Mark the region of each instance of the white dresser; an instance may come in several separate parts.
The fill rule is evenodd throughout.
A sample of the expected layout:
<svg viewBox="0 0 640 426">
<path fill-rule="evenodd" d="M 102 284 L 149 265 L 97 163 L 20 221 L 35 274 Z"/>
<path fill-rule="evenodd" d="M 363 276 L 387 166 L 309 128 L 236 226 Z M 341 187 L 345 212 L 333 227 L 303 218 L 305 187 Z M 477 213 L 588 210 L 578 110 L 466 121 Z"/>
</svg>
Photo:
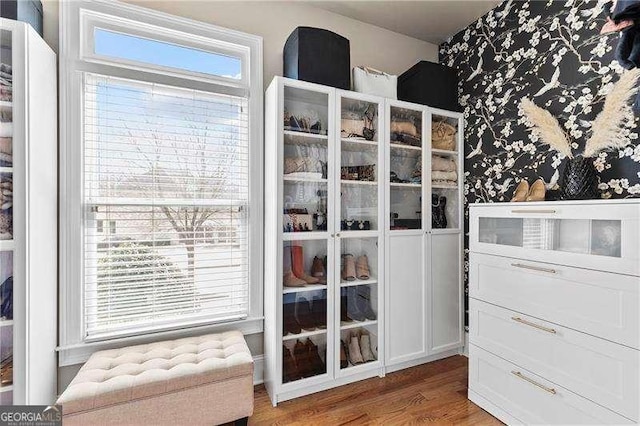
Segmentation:
<svg viewBox="0 0 640 426">
<path fill-rule="evenodd" d="M 603 200 L 526 203 L 476 204 L 470 206 L 469 319 L 469 399 L 508 424 L 636 424 L 640 420 L 640 200 Z"/>
</svg>

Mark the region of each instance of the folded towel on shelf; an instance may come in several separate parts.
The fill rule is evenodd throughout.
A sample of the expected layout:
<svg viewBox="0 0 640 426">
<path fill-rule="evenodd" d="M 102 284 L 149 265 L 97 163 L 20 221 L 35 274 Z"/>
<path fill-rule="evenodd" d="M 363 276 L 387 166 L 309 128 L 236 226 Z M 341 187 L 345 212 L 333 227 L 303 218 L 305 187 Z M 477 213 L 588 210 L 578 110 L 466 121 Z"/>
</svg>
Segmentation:
<svg viewBox="0 0 640 426">
<path fill-rule="evenodd" d="M 12 122 L 0 122 L 0 138 L 10 138 L 12 137 L 13 129 Z"/>
<path fill-rule="evenodd" d="M 431 175 L 432 181 L 439 180 L 451 181 L 456 182 L 457 180 L 457 173 L 454 171 L 444 171 L 432 170 Z"/>
<path fill-rule="evenodd" d="M 288 174 L 296 172 L 312 172 L 323 173 L 324 169 L 322 161 L 315 158 L 307 157 L 286 157 L 284 160 L 284 174 Z"/>
<path fill-rule="evenodd" d="M 432 180 L 432 186 L 445 187 L 449 187 L 453 188 L 457 187 L 457 181 L 433 179 L 435 180 Z"/>
<path fill-rule="evenodd" d="M 456 171 L 457 169 L 455 161 L 451 158 L 434 155 L 432 157 L 432 170 L 437 171 Z"/>
</svg>

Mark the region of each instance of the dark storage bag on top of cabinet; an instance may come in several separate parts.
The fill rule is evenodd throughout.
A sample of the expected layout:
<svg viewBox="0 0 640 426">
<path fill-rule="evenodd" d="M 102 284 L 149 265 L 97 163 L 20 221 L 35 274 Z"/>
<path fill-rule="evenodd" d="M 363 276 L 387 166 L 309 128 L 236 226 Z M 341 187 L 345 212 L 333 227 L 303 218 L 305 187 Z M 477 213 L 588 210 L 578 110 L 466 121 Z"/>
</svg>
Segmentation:
<svg viewBox="0 0 640 426">
<path fill-rule="evenodd" d="M 283 70 L 285 77 L 334 87 L 346 90 L 350 90 L 350 49 L 349 40 L 328 30 L 309 27 L 297 27 L 291 34 L 286 41 L 283 54 L 284 64 Z"/>
<path fill-rule="evenodd" d="M 462 111 L 458 102 L 457 74 L 455 70 L 447 66 L 422 60 L 398 77 L 398 99 L 401 100 L 426 105 L 451 111 Z"/>
</svg>

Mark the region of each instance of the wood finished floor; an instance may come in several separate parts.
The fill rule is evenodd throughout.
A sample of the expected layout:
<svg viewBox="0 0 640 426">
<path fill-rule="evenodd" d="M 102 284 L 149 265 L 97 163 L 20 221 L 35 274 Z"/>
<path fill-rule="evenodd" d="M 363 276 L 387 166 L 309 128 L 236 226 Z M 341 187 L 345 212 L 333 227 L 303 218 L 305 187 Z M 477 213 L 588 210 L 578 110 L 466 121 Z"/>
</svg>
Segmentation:
<svg viewBox="0 0 640 426">
<path fill-rule="evenodd" d="M 467 399 L 467 357 L 456 356 L 389 374 L 384 378 L 374 378 L 281 403 L 277 407 L 273 408 L 263 385 L 255 387 L 255 407 L 254 414 L 249 421 L 250 425 L 392 425 L 419 424 L 466 425 L 501 425 L 502 423 Z"/>
</svg>

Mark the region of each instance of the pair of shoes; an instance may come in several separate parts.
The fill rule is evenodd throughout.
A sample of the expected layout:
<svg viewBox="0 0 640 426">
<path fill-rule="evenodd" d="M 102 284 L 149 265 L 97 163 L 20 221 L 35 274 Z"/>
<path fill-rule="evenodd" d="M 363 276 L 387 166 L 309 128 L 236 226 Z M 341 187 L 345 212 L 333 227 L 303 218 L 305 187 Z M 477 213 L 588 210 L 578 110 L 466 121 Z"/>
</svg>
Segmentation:
<svg viewBox="0 0 640 426">
<path fill-rule="evenodd" d="M 377 360 L 372 349 L 370 335 L 364 332 L 354 333 L 347 337 L 348 345 L 343 341 L 341 339 L 341 357 L 340 364 L 341 368 L 346 368 L 348 365 L 347 361 L 353 365 L 356 365 Z M 344 353 L 344 361 L 343 358 L 343 351 Z"/>
<path fill-rule="evenodd" d="M 326 367 L 320 355 L 318 346 L 313 343 L 308 337 L 305 344 L 297 340 L 293 349 L 293 353 L 283 344 L 283 382 L 287 382 L 326 373 Z"/>
<path fill-rule="evenodd" d="M 300 326 L 301 329 L 311 331 L 318 328 L 322 329 L 326 328 L 327 306 L 326 298 L 322 298 L 314 296 L 310 303 L 305 297 L 300 297 L 295 303 L 295 319 Z"/>
<path fill-rule="evenodd" d="M 361 255 L 356 260 L 352 254 L 344 254 L 342 257 L 342 269 L 341 276 L 343 281 L 353 281 L 357 279 L 366 280 L 370 278 L 370 274 L 367 255 Z"/>
<path fill-rule="evenodd" d="M 303 246 L 285 246 L 283 253 L 283 284 L 287 287 L 303 287 L 308 284 L 316 284 L 321 281 L 317 278 L 309 275 L 305 272 L 304 263 Z"/>
<path fill-rule="evenodd" d="M 524 180 L 520 181 L 514 192 L 511 202 L 536 201 L 545 201 L 545 194 L 546 190 L 544 181 L 541 179 L 537 179 L 530 187 L 528 181 Z"/>
<path fill-rule="evenodd" d="M 341 321 L 350 322 L 353 320 L 357 321 L 374 320 L 377 318 L 376 314 L 371 305 L 371 288 L 367 285 L 359 286 L 348 287 L 341 289 Z"/>
</svg>

